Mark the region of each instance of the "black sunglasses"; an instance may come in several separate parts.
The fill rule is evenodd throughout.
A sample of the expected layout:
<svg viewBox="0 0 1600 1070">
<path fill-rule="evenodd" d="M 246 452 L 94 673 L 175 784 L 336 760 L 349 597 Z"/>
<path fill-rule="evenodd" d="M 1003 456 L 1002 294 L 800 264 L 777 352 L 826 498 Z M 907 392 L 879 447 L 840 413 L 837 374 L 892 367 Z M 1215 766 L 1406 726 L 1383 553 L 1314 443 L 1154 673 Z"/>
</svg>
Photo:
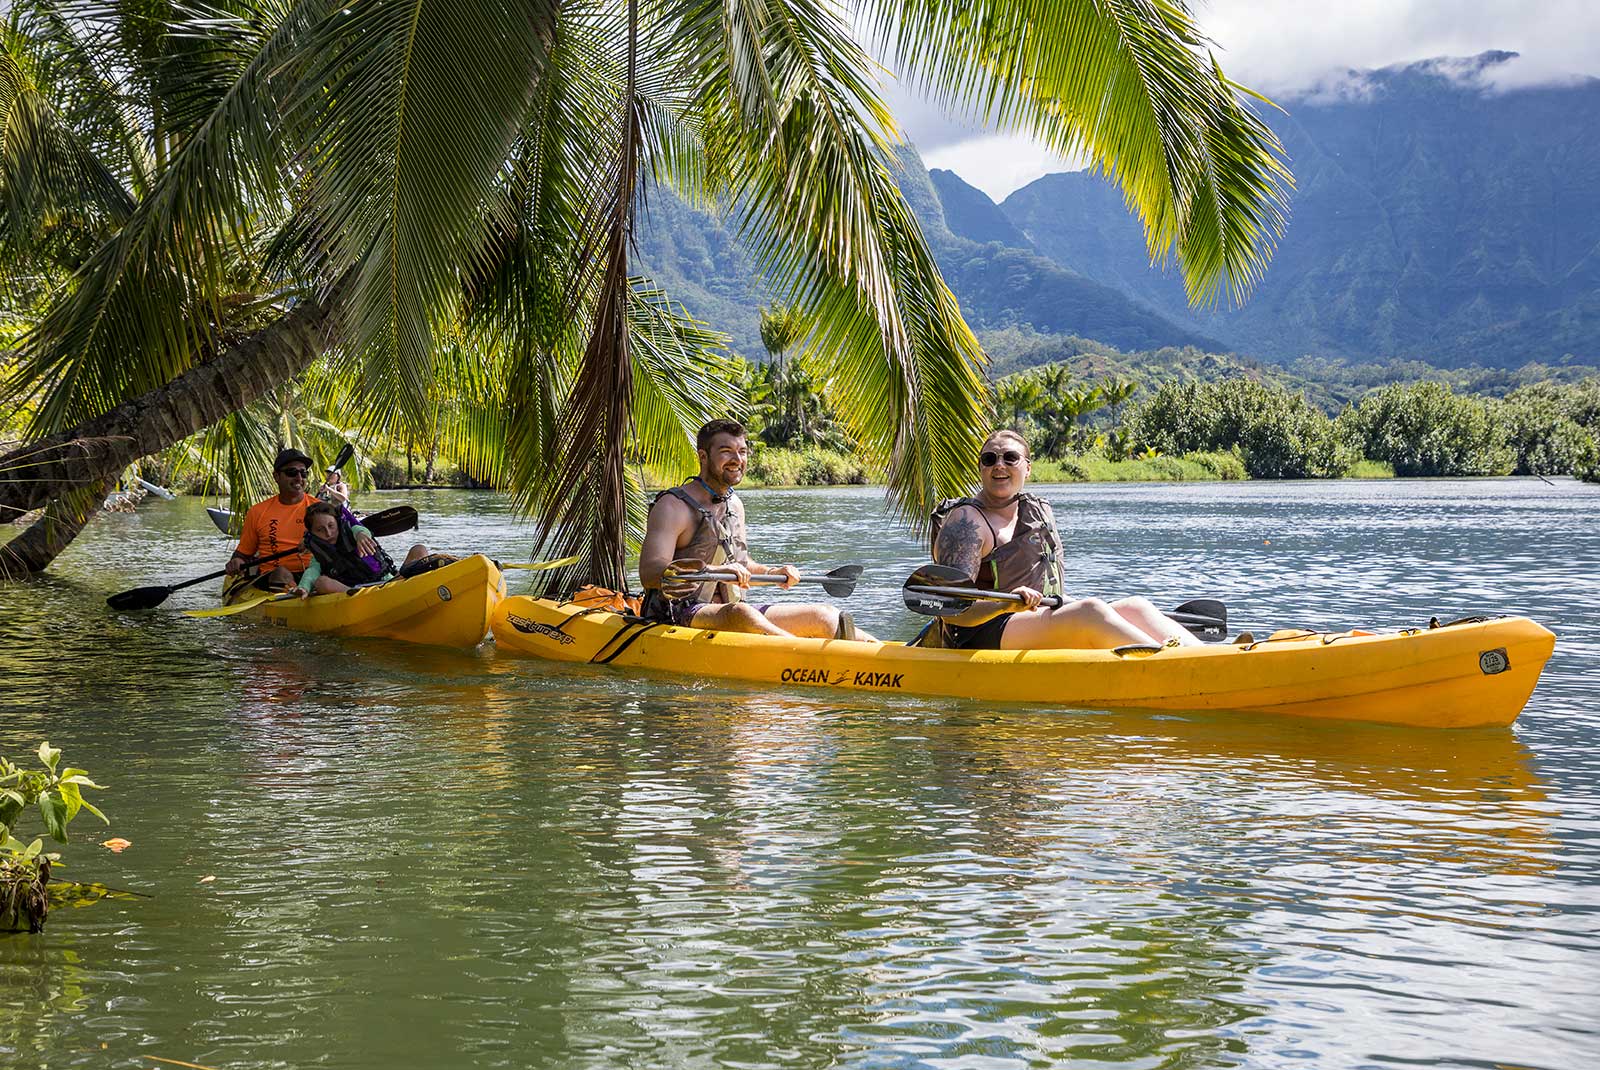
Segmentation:
<svg viewBox="0 0 1600 1070">
<path fill-rule="evenodd" d="M 1021 452 L 1009 449 L 999 453 L 992 451 L 984 451 L 979 455 L 980 467 L 990 467 L 1002 462 L 1011 468 L 1020 464 L 1025 458 Z"/>
<path fill-rule="evenodd" d="M 288 467 L 279 469 L 280 473 L 291 478 L 306 478 L 309 474 L 309 469 L 301 467 Z"/>
</svg>

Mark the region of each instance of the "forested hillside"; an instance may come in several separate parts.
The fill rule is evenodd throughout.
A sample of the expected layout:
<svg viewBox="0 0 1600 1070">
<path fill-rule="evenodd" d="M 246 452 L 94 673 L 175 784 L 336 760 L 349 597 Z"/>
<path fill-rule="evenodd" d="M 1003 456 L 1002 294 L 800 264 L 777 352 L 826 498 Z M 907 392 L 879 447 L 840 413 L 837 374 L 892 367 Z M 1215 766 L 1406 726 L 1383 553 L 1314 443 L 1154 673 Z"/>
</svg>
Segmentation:
<svg viewBox="0 0 1600 1070">
<path fill-rule="evenodd" d="M 1516 366 L 1531 360 L 1600 359 L 1600 141 L 1600 81 L 1501 93 L 1485 90 L 1484 72 L 1509 58 L 1507 53 L 1489 53 L 1468 61 L 1436 61 L 1356 75 L 1340 92 L 1284 105 L 1289 114 L 1268 116 L 1290 153 L 1297 184 L 1291 224 L 1263 284 L 1243 310 L 1189 311 L 1178 278 L 1149 268 L 1141 235 L 1114 188 L 1086 173 L 1051 174 L 1012 194 L 998 207 L 1041 254 L 1142 301 L 1241 352 L 1281 361 L 1305 355 L 1357 358 L 1417 358 L 1440 364 Z M 980 212 L 969 209 L 951 225 L 993 231 Z M 984 195 L 968 188 L 958 193 L 964 203 Z M 942 174 L 941 189 L 956 184 Z"/>
<path fill-rule="evenodd" d="M 1297 183 L 1290 226 L 1263 283 L 1244 309 L 1191 310 L 1175 271 L 1150 268 L 1140 227 L 1110 183 L 1083 172 L 1047 175 L 997 204 L 949 171 L 927 172 L 914 149 L 901 151 L 901 184 L 969 321 L 979 332 L 1012 329 L 1089 339 L 1129 352 L 1184 345 L 1281 362 L 1308 356 L 1362 361 L 1421 360 L 1441 366 L 1516 367 L 1531 361 L 1600 363 L 1600 88 L 1600 81 L 1494 94 L 1484 88 L 1483 74 L 1508 56 L 1493 52 L 1469 61 L 1435 61 L 1351 76 L 1338 92 L 1286 103 L 1287 113 L 1269 116 L 1291 155 Z M 718 217 L 690 209 L 667 191 L 654 191 L 639 239 L 644 269 L 693 312 L 731 335 L 739 352 L 760 355 L 756 308 L 768 300 L 750 259 Z"/>
</svg>

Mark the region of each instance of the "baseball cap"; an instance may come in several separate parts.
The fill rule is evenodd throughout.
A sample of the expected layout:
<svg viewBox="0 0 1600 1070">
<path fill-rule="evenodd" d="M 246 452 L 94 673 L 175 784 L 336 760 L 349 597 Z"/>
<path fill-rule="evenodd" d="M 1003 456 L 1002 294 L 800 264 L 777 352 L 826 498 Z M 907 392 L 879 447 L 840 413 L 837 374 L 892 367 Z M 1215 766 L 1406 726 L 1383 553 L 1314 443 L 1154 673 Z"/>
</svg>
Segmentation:
<svg viewBox="0 0 1600 1070">
<path fill-rule="evenodd" d="M 278 452 L 274 461 L 273 470 L 278 471 L 292 463 L 299 462 L 309 469 L 312 465 L 312 459 L 304 453 L 292 447 L 287 447 Z"/>
</svg>

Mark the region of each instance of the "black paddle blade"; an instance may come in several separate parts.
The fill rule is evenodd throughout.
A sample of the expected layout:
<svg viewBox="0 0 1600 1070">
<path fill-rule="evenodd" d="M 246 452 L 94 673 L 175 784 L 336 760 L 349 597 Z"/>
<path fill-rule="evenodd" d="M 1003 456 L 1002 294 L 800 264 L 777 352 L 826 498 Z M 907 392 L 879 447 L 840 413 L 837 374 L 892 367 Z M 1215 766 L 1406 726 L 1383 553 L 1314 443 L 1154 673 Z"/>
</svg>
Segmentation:
<svg viewBox="0 0 1600 1070">
<path fill-rule="evenodd" d="M 418 515 L 416 510 L 409 506 L 396 506 L 362 517 L 360 523 L 370 531 L 374 537 L 388 536 L 415 529 L 418 524 Z"/>
<path fill-rule="evenodd" d="M 351 458 L 354 452 L 354 448 L 353 443 L 346 442 L 338 452 L 329 468 L 342 469 Z"/>
<path fill-rule="evenodd" d="M 943 617 L 958 615 L 971 607 L 974 599 L 951 595 L 929 593 L 917 588 L 965 585 L 970 585 L 971 579 L 958 569 L 934 564 L 929 564 L 920 567 L 909 576 L 903 586 L 903 598 L 906 608 L 921 615 Z"/>
<path fill-rule="evenodd" d="M 1227 612 L 1225 604 L 1215 599 L 1194 599 L 1184 603 L 1168 614 L 1174 620 L 1188 629 L 1192 634 L 1206 642 L 1221 642 L 1227 639 Z"/>
<path fill-rule="evenodd" d="M 1177 607 L 1173 612 L 1200 617 L 1212 618 L 1225 627 L 1227 619 L 1227 610 L 1225 604 L 1219 600 L 1202 598 L 1187 601 Z"/>
<path fill-rule="evenodd" d="M 864 566 L 857 564 L 848 564 L 834 569 L 820 577 L 816 577 L 827 594 L 833 597 L 847 597 L 853 594 L 857 581 L 864 571 Z"/>
<path fill-rule="evenodd" d="M 141 610 L 154 608 L 166 600 L 174 590 L 170 586 L 160 585 L 136 588 L 109 596 L 106 601 L 109 607 L 116 610 Z"/>
</svg>

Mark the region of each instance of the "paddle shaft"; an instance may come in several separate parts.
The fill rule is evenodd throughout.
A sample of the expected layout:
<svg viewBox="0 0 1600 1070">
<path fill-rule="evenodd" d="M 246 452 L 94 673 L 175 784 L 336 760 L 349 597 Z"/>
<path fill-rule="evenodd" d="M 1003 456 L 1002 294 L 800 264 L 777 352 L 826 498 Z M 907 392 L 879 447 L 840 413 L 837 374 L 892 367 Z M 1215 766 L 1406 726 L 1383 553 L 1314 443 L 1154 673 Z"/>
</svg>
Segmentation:
<svg viewBox="0 0 1600 1070">
<path fill-rule="evenodd" d="M 297 546 L 269 555 L 243 559 L 238 566 L 240 570 L 304 552 L 301 546 Z M 225 568 L 187 581 L 176 584 L 168 585 L 170 590 L 176 590 L 226 575 L 229 571 Z"/>
<path fill-rule="evenodd" d="M 730 572 L 708 572 L 676 574 L 670 578 L 675 581 L 737 583 L 737 575 Z M 786 577 L 774 574 L 754 574 L 749 577 L 751 585 L 784 585 L 787 581 Z M 828 584 L 842 582 L 838 579 L 825 576 L 808 576 L 804 575 L 798 578 L 798 583 Z"/>
<path fill-rule="evenodd" d="M 980 592 L 971 588 L 918 585 L 908 585 L 905 590 L 912 593 L 945 596 L 975 601 L 984 600 L 1023 603 L 1027 600 L 1023 596 L 1008 592 Z M 1220 623 L 1215 617 L 1176 611 L 1164 613 L 1167 618 L 1184 625 L 1212 626 Z M 1044 608 L 1056 608 L 1065 603 L 1061 596 L 1046 596 L 1037 604 Z"/>
</svg>

